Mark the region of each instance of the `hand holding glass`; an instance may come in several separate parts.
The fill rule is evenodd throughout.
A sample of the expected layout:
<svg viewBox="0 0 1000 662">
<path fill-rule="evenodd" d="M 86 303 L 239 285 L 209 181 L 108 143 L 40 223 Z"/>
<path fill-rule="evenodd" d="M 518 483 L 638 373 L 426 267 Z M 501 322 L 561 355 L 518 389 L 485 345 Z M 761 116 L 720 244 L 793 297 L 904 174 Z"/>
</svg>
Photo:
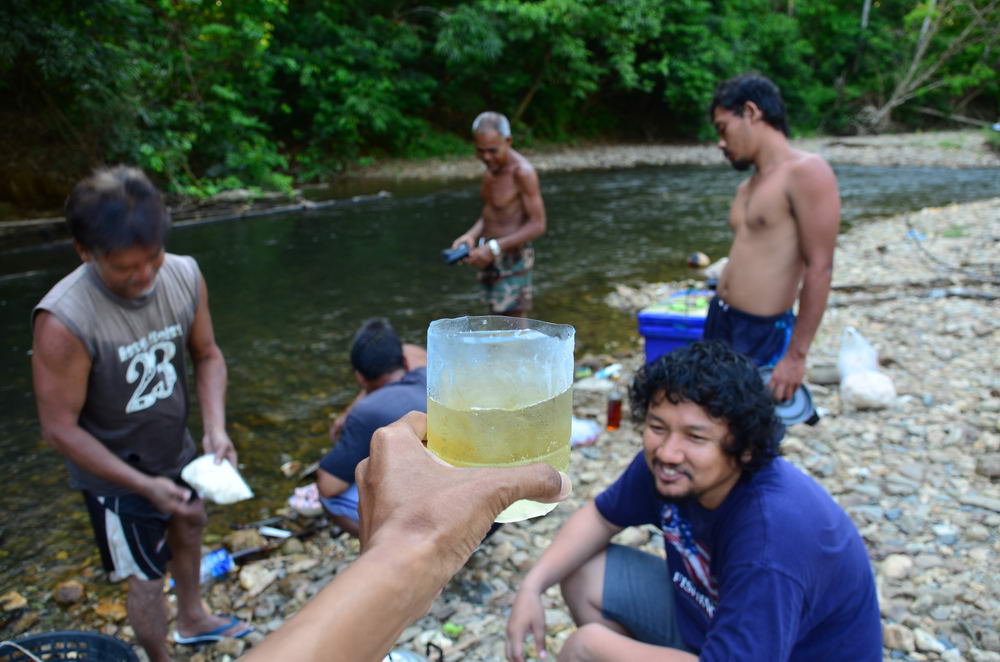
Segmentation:
<svg viewBox="0 0 1000 662">
<path fill-rule="evenodd" d="M 428 383 L 428 448 L 453 466 L 512 466 L 544 461 L 560 471 L 567 471 L 569 461 L 572 408 L 573 352 L 575 331 L 573 326 L 499 316 L 479 316 L 436 320 L 429 326 L 427 375 Z M 496 522 L 513 522 L 549 513 L 557 504 L 524 501 L 515 502 L 498 516 Z"/>
</svg>

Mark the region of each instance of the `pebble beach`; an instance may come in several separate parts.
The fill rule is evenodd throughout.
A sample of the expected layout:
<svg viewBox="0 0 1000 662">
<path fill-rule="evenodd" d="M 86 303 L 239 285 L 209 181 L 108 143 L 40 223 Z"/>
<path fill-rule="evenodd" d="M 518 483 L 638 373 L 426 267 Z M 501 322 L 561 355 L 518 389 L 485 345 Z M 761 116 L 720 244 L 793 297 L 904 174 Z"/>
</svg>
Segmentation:
<svg viewBox="0 0 1000 662">
<path fill-rule="evenodd" d="M 1000 197 L 966 204 L 920 210 L 860 224 L 838 238 L 833 288 L 825 317 L 809 356 L 808 386 L 823 416 L 816 426 L 791 426 L 781 448 L 786 458 L 821 483 L 853 519 L 868 547 L 883 613 L 884 660 L 1000 662 L 1000 380 L 998 342 L 1000 323 Z M 612 482 L 640 448 L 639 433 L 624 414 L 620 429 L 601 432 L 595 444 L 573 448 L 569 471 L 575 494 L 545 517 L 505 526 L 487 540 L 446 587 L 428 614 L 404 631 L 395 648 L 443 660 L 503 660 L 505 620 L 520 581 L 568 516 Z M 231 612 L 255 625 L 255 635 L 194 649 L 177 647 L 176 659 L 200 662 L 235 660 L 256 640 L 278 627 L 359 555 L 358 542 L 323 531 L 293 539 L 206 587 L 204 595 L 214 612 Z M 979 131 L 912 134 L 905 140 L 889 136 L 796 141 L 796 146 L 821 153 L 833 163 L 1000 168 L 1000 157 L 984 148 Z M 897 394 L 890 407 L 857 411 L 841 401 L 836 365 L 843 332 L 848 325 L 857 329 L 878 351 L 879 369 L 891 378 Z M 719 162 L 714 146 L 592 148 L 531 157 L 539 171 Z M 125 620 L 124 597 L 95 599 L 87 587 L 97 577 L 55 586 L 46 609 L 70 610 L 80 629 L 97 630 L 135 641 Z M 701 285 L 697 280 L 618 287 L 605 300 L 609 308 L 634 312 L 679 290 Z M 556 587 L 546 592 L 547 648 L 554 654 L 575 627 Z M 41 614 L 19 602 L 15 590 L 0 598 L 6 614 L 5 639 L 37 631 Z M 606 389 L 593 379 L 574 391 L 574 416 L 604 424 Z M 639 336 L 632 349 L 615 356 L 578 356 L 578 365 L 596 369 L 618 362 L 626 380 L 645 358 Z M 615 541 L 662 554 L 662 540 L 655 528 L 622 531 Z M 234 532 L 223 542 L 232 552 L 261 546 L 265 541 L 251 530 Z M 481 172 L 481 164 L 443 161 L 435 176 L 463 176 L 462 167 Z M 307 531 L 318 522 L 288 512 L 290 528 Z M 378 175 L 403 176 L 390 163 Z"/>
</svg>

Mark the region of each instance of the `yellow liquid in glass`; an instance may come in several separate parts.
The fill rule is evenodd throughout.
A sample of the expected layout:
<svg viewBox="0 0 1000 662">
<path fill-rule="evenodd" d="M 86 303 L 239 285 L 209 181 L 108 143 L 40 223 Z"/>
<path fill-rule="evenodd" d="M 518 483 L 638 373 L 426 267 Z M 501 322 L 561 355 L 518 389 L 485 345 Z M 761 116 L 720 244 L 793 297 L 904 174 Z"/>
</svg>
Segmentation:
<svg viewBox="0 0 1000 662">
<path fill-rule="evenodd" d="M 533 405 L 516 409 L 447 407 L 428 397 L 428 448 L 448 463 L 459 467 L 514 466 L 543 461 L 563 472 L 567 471 L 569 462 L 572 408 L 572 389 L 568 388 L 563 393 Z M 522 500 L 511 505 L 497 517 L 496 522 L 512 522 L 548 514 L 557 504 Z"/>
</svg>

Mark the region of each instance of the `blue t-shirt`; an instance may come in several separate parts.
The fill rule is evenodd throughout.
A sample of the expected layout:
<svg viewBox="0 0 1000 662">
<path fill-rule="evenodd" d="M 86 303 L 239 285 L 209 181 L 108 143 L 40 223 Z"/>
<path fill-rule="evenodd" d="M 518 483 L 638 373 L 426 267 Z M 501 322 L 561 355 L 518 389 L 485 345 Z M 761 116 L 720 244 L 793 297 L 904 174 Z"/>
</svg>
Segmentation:
<svg viewBox="0 0 1000 662">
<path fill-rule="evenodd" d="M 411 411 L 426 412 L 426 367 L 421 367 L 406 373 L 400 380 L 387 384 L 361 399 L 348 414 L 339 440 L 321 461 L 319 467 L 347 483 L 353 483 L 357 464 L 369 456 L 371 437 L 376 430 L 396 421 Z"/>
<path fill-rule="evenodd" d="M 679 626 L 687 648 L 698 654 L 700 662 L 731 660 L 771 662 L 844 659 L 854 662 L 877 662 L 882 660 L 881 624 L 873 575 L 866 549 L 852 521 L 820 485 L 780 457 L 753 474 L 744 474 L 718 508 L 707 511 L 692 498 L 672 505 L 657 494 L 654 481 L 641 451 L 618 480 L 595 499 L 597 508 L 608 521 L 622 527 L 653 523 L 663 531 Z"/>
</svg>

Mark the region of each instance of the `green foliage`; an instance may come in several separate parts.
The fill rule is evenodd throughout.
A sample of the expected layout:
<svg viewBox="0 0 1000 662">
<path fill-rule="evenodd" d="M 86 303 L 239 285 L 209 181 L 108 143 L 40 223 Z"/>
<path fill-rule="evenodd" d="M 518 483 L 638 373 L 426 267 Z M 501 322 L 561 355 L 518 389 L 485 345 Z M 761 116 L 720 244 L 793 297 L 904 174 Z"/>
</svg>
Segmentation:
<svg viewBox="0 0 1000 662">
<path fill-rule="evenodd" d="M 234 185 L 289 190 L 293 182 L 323 178 L 343 168 L 386 156 L 423 157 L 468 152 L 469 121 L 485 108 L 504 112 L 512 119 L 518 143 L 565 142 L 588 137 L 620 139 L 687 139 L 711 137 L 705 106 L 719 80 L 747 70 L 771 76 L 783 89 L 794 134 L 851 132 L 862 106 L 884 104 L 907 73 L 926 21 L 936 26 L 927 41 L 927 67 L 947 54 L 911 97 L 937 109 L 981 107 L 986 112 L 1000 112 L 998 9 L 985 0 L 873 3 L 868 27 L 860 27 L 861 2 L 845 0 L 465 0 L 413 2 L 370 0 L 9 0 L 0 7 L 0 98 L 0 112 L 42 117 L 50 137 L 93 163 L 122 160 L 140 164 L 172 191 L 203 195 Z M 973 10 L 993 12 L 977 19 Z"/>
<path fill-rule="evenodd" d="M 983 130 L 984 134 L 985 142 L 988 148 L 1000 155 L 1000 131 L 990 128 L 986 128 Z"/>
</svg>

